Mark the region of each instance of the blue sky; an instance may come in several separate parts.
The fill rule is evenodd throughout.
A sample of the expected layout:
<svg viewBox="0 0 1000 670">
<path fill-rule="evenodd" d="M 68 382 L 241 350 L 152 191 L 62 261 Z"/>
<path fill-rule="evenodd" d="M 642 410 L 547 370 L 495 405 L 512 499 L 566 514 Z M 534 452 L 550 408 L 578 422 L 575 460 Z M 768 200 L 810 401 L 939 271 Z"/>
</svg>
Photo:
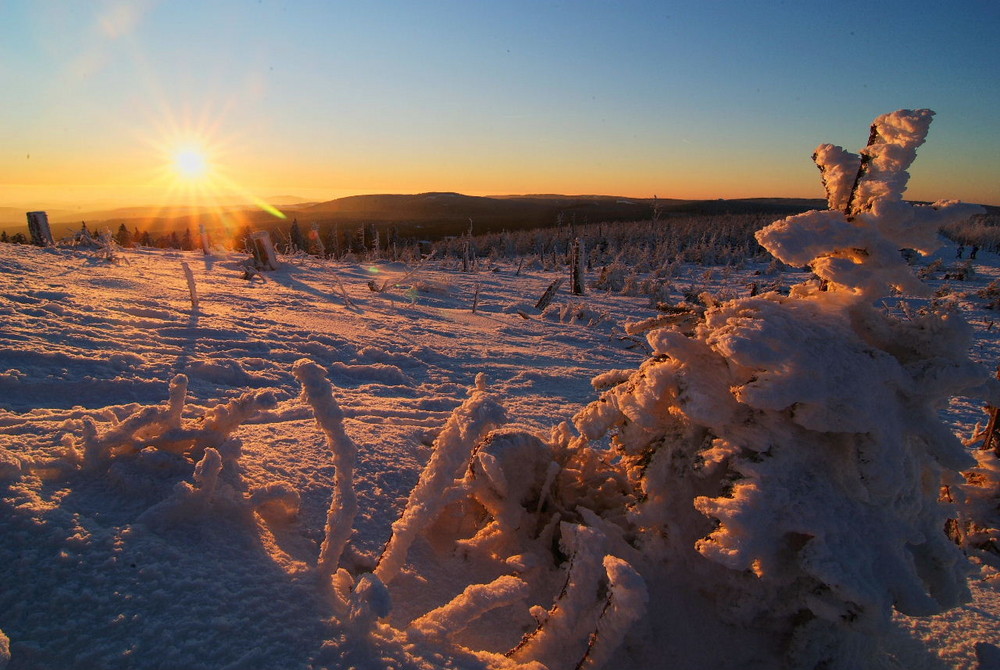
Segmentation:
<svg viewBox="0 0 1000 670">
<path fill-rule="evenodd" d="M 819 197 L 823 193 L 809 154 L 822 141 L 859 150 L 874 116 L 900 108 L 929 107 L 938 115 L 912 169 L 909 198 L 955 198 L 1000 205 L 1000 48 L 1000 3 L 990 2 L 436 2 L 31 2 L 0 0 L 0 119 L 0 202 L 27 196 L 113 197 L 136 202 L 158 197 L 171 186 L 168 164 L 173 145 L 181 141 L 202 144 L 220 178 L 212 188 L 262 196 L 288 194 L 327 198 L 351 193 L 449 190 L 481 194 L 540 192 L 593 193 L 689 198 L 768 196 Z"/>
</svg>

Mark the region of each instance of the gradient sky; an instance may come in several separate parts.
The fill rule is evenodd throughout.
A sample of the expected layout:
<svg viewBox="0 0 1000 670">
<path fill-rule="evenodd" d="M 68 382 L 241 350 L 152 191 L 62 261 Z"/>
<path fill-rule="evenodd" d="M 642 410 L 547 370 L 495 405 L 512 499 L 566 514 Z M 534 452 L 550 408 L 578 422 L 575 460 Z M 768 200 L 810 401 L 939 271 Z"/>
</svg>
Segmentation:
<svg viewBox="0 0 1000 670">
<path fill-rule="evenodd" d="M 185 141 L 206 144 L 212 177 L 200 186 L 217 198 L 289 195 L 326 199 L 354 193 L 456 191 L 473 194 L 601 193 L 660 198 L 823 197 L 819 176 L 809 157 L 818 143 L 831 142 L 856 152 L 867 140 L 868 126 L 876 115 L 902 108 L 928 107 L 938 112 L 926 143 L 919 151 L 906 197 L 924 200 L 954 198 L 1000 206 L 1000 1 L 827 1 L 540 2 L 486 1 L 337 2 L 216 0 L 205 2 L 41 2 L 0 0 L 0 206 L 117 199 L 119 204 L 155 204 L 165 198 L 191 197 L 169 168 L 172 152 Z"/>
</svg>

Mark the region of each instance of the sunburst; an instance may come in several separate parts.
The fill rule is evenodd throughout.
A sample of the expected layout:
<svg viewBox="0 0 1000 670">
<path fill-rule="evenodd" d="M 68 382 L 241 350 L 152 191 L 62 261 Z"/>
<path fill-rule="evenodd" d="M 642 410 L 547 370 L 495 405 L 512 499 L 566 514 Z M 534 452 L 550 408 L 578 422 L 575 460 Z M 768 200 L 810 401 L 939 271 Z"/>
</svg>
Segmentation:
<svg viewBox="0 0 1000 670">
<path fill-rule="evenodd" d="M 177 148 L 173 153 L 172 167 L 176 176 L 182 179 L 194 181 L 206 178 L 210 170 L 210 163 L 205 151 L 202 147 L 195 145 L 188 145 Z"/>
</svg>

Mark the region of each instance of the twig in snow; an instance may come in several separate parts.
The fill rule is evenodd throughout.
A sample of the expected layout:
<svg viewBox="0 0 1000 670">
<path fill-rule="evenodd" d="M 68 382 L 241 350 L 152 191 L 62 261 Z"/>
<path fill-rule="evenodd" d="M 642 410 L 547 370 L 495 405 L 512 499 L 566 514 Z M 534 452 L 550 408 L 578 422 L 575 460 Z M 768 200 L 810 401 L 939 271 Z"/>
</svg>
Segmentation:
<svg viewBox="0 0 1000 670">
<path fill-rule="evenodd" d="M 434 452 L 410 495 L 402 515 L 392 526 L 392 535 L 376 566 L 375 573 L 386 585 L 398 574 L 405 562 L 409 548 L 420 531 L 436 519 L 444 505 L 446 489 L 468 466 L 474 446 L 486 432 L 506 421 L 505 410 L 487 395 L 484 376 L 480 373 L 476 379 L 476 386 L 463 404 L 454 410 L 434 444 Z"/>
<path fill-rule="evenodd" d="M 192 310 L 197 311 L 199 303 L 193 274 L 187 262 L 181 260 L 181 265 L 186 278 L 189 290 L 192 307 Z"/>
<path fill-rule="evenodd" d="M 357 498 L 353 484 L 353 471 L 357 453 L 357 446 L 346 434 L 343 428 L 343 413 L 332 394 L 332 389 L 321 367 L 306 359 L 300 359 L 293 367 L 293 374 L 303 387 L 302 396 L 311 407 L 317 423 L 323 431 L 332 452 L 335 466 L 334 492 L 326 520 L 325 534 L 316 568 L 322 574 L 331 575 L 337 571 L 341 555 L 353 531 L 354 519 L 358 510 Z"/>
<path fill-rule="evenodd" d="M 339 276 L 335 277 L 343 298 L 346 306 L 351 308 L 355 308 L 357 306 L 355 304 L 348 295 L 342 281 Z"/>
<path fill-rule="evenodd" d="M 374 279 L 369 285 L 372 290 L 378 292 L 385 292 L 394 287 L 405 283 L 419 271 L 423 268 L 424 264 L 434 256 L 437 250 L 432 250 L 430 254 L 421 259 L 419 263 L 409 272 L 397 281 L 387 280 L 382 284 L 380 288 L 374 288 Z"/>
</svg>

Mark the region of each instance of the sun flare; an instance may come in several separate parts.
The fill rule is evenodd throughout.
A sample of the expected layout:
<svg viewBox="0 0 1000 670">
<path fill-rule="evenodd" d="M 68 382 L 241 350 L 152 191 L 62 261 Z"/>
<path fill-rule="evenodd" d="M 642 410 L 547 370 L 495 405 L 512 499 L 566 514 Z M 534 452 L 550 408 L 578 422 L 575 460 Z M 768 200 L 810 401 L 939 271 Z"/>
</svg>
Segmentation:
<svg viewBox="0 0 1000 670">
<path fill-rule="evenodd" d="M 174 152 L 172 167 L 177 176 L 187 180 L 196 180 L 204 178 L 207 174 L 209 170 L 209 164 L 204 151 L 196 147 L 182 147 Z"/>
<path fill-rule="evenodd" d="M 232 163 L 232 154 L 229 150 L 234 144 L 234 139 L 219 135 L 220 122 L 207 115 L 203 121 L 195 123 L 189 120 L 179 122 L 176 113 L 165 113 L 162 119 L 155 121 L 153 129 L 144 140 L 154 151 L 159 160 L 159 167 L 150 179 L 163 189 L 163 209 L 180 208 L 201 208 L 221 220 L 231 216 L 225 209 L 235 204 L 251 204 L 280 219 L 287 218 L 285 214 L 262 199 L 239 181 L 229 170 Z"/>
</svg>

